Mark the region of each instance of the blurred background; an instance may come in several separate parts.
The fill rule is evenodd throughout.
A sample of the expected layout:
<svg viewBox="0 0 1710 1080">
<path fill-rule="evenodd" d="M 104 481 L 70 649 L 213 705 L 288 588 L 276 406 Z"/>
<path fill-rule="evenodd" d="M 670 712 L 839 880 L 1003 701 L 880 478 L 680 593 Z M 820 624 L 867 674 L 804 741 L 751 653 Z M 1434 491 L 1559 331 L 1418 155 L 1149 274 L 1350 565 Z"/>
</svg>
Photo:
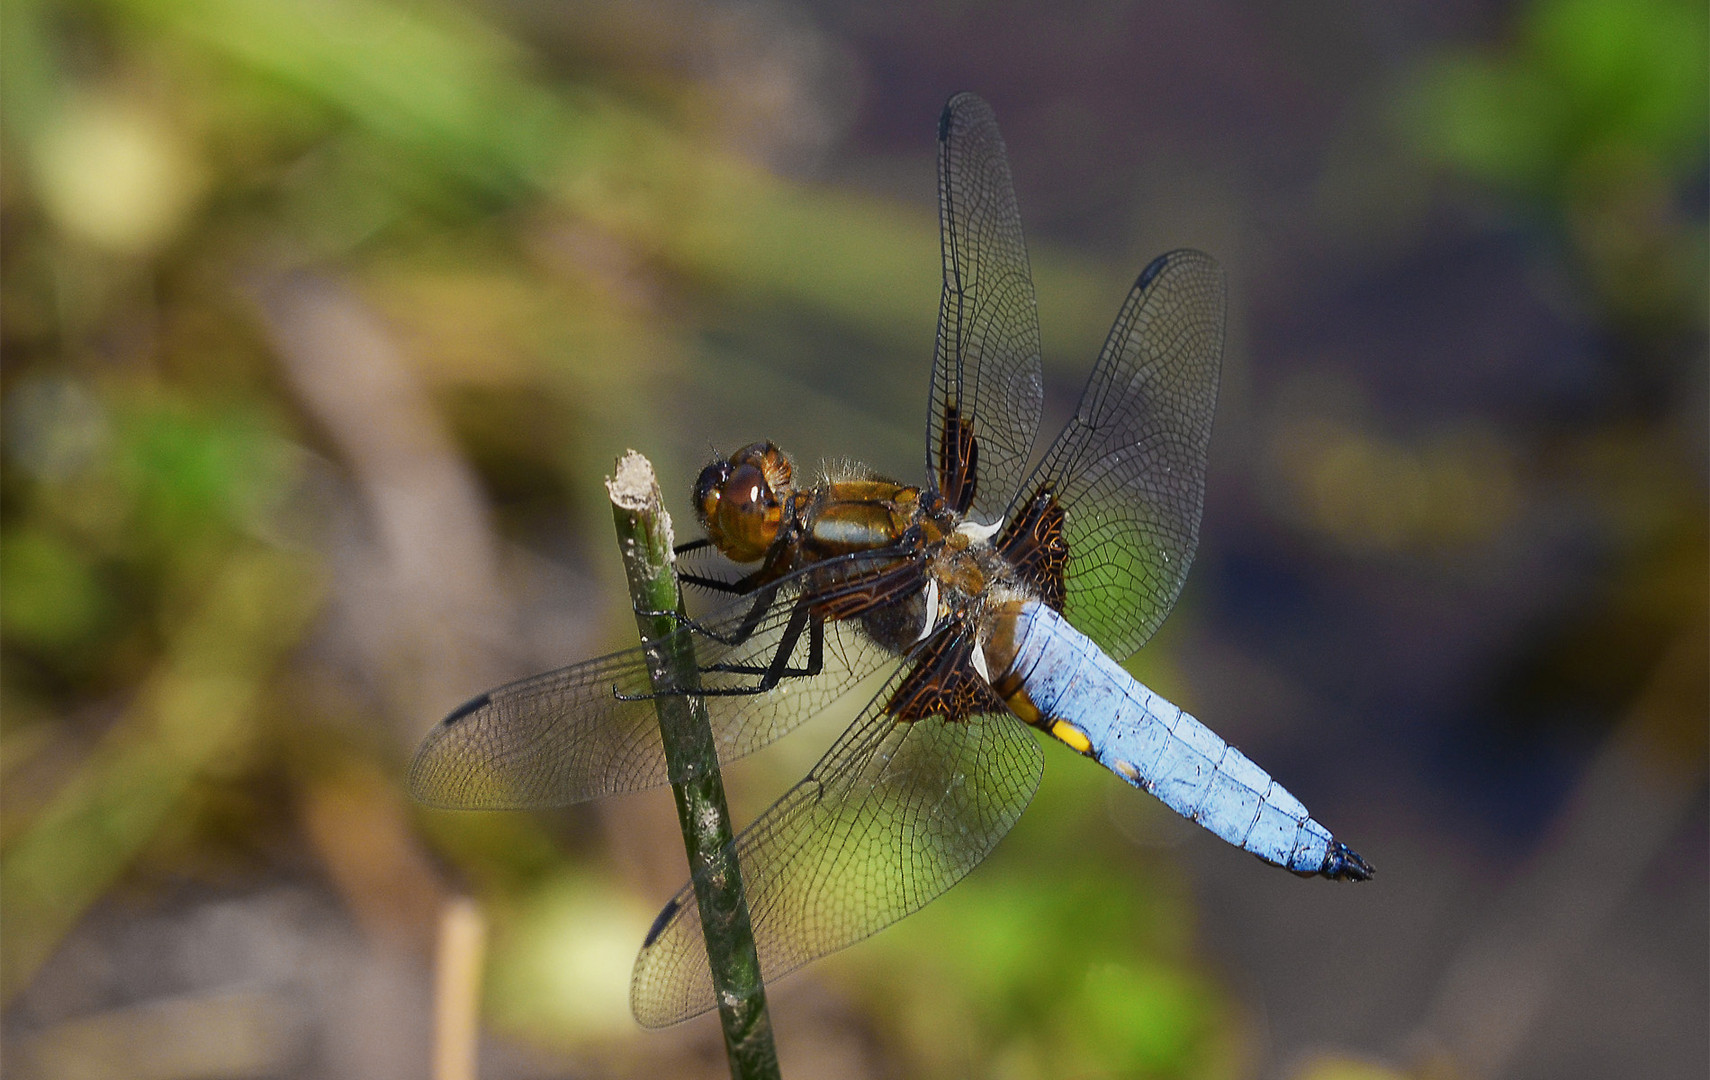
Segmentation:
<svg viewBox="0 0 1710 1080">
<path fill-rule="evenodd" d="M 786 1077 L 1702 1077 L 1710 1052 L 1706 793 L 1706 9 L 1700 0 L 902 4 L 597 0 L 8 0 L 0 33 L 4 103 L 0 673 L 0 1053 L 17 1078 L 424 1077 L 429 1070 L 437 941 L 485 941 L 480 1064 L 483 1078 L 724 1076 L 716 1020 L 643 1033 L 627 1014 L 629 966 L 652 916 L 686 875 L 669 795 L 658 791 L 545 815 L 435 813 L 410 804 L 399 782 L 415 743 L 444 712 L 485 687 L 633 642 L 602 478 L 628 447 L 653 458 L 685 535 L 690 482 L 711 451 L 771 437 L 807 471 L 844 457 L 917 481 L 939 273 L 933 165 L 937 112 L 957 89 L 986 95 L 1003 123 L 1035 266 L 1053 435 L 1136 271 L 1170 246 L 1207 249 L 1231 274 L 1231 322 L 1200 553 L 1179 610 L 1130 668 L 1267 766 L 1379 870 L 1358 889 L 1265 870 L 1054 743 L 1035 805 L 984 867 L 918 916 L 771 988 Z M 730 771 L 735 817 L 746 822 L 804 772 L 837 731 L 819 723 Z"/>
</svg>

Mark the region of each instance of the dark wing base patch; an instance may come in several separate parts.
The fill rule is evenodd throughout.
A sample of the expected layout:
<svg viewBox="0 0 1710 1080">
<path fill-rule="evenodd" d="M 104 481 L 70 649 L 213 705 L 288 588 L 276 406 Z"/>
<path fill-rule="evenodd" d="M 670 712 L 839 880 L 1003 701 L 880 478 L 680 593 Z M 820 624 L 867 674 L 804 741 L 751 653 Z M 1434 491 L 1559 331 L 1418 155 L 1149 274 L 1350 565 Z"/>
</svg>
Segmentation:
<svg viewBox="0 0 1710 1080">
<path fill-rule="evenodd" d="M 1069 550 L 1064 534 L 1064 512 L 1051 488 L 1047 485 L 1041 487 L 1027 503 L 1024 511 L 1004 531 L 997 544 L 998 551 L 1013 565 L 1024 580 L 1034 587 L 1042 600 L 1060 614 L 1064 611 L 1066 596 L 1065 584 Z"/>
<path fill-rule="evenodd" d="M 959 515 L 965 515 L 977 496 L 978 469 L 978 442 L 975 436 L 972 418 L 964 419 L 958 406 L 953 403 L 946 407 L 944 425 L 940 440 L 940 488 L 947 504 Z"/>
<path fill-rule="evenodd" d="M 975 645 L 971 633 L 944 632 L 925 646 L 912 669 L 894 693 L 886 707 L 886 712 L 902 721 L 914 721 L 930 717 L 939 717 L 957 723 L 975 714 L 1005 711 L 1006 706 L 971 664 L 971 653 Z"/>
</svg>

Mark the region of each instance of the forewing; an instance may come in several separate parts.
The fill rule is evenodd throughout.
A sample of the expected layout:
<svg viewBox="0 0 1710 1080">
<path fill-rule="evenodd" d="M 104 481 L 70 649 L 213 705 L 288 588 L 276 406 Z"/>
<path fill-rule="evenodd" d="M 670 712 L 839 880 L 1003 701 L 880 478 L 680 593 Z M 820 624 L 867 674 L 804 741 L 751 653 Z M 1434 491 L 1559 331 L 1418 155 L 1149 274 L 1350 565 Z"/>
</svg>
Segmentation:
<svg viewBox="0 0 1710 1080">
<path fill-rule="evenodd" d="M 987 524 L 995 521 L 1013 495 L 1029 461 L 1041 411 L 1042 392 L 1039 334 L 1035 295 L 1005 148 L 989 105 L 972 94 L 959 94 L 946 105 L 939 131 L 939 177 L 943 282 L 928 425 L 928 471 L 951 507 Z"/>
<path fill-rule="evenodd" d="M 1047 598 L 1060 597 L 1064 613 L 1108 653 L 1122 659 L 1137 650 L 1160 626 L 1180 593 L 1195 551 L 1203 505 L 1206 464 L 1223 348 L 1226 296 L 1223 271 L 1209 255 L 1181 249 L 1155 259 L 1140 275 L 1109 335 L 1075 414 L 1010 508 L 1012 527 L 999 546 L 1030 574 Z"/>
<path fill-rule="evenodd" d="M 814 959 L 863 939 L 928 903 L 970 872 L 1011 828 L 1031 800 L 1043 771 L 1043 753 L 1023 724 L 1008 712 L 974 715 L 958 721 L 937 716 L 910 722 L 893 717 L 886 704 L 907 676 L 900 670 L 811 772 L 734 841 L 764 979 L 770 982 Z M 632 1008 L 642 1025 L 658 1028 L 714 1007 L 713 989 L 692 883 L 671 900 L 638 957 L 632 985 Z"/>
<path fill-rule="evenodd" d="M 428 805 L 462 809 L 518 809 L 557 806 L 664 784 L 668 778 L 649 676 L 649 650 L 639 647 L 515 682 L 485 693 L 456 710 L 430 732 L 414 759 L 408 779 L 412 795 Z M 719 759 L 726 763 L 766 745 L 823 708 L 895 656 L 874 645 L 852 622 L 827 622 L 824 629 L 823 668 L 816 676 L 787 676 L 765 693 L 705 697 Z M 675 640 L 691 642 L 702 670 L 699 683 L 704 690 L 754 688 L 783 645 L 788 625 L 808 576 L 798 576 L 732 602 L 674 634 Z M 740 630 L 764 594 L 772 603 L 747 638 L 735 646 L 716 640 Z M 807 669 L 811 633 L 804 631 L 788 651 L 790 669 Z"/>
</svg>

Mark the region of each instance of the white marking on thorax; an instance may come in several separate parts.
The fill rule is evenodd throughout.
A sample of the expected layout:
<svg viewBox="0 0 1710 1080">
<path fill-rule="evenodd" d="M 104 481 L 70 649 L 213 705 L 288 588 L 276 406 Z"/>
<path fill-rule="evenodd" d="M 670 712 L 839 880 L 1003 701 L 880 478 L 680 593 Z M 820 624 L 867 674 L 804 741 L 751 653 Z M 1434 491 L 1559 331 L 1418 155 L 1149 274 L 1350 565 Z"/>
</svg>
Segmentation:
<svg viewBox="0 0 1710 1080">
<path fill-rule="evenodd" d="M 992 680 L 982 644 L 976 642 L 970 654 L 972 665 L 978 673 L 989 685 Z"/>
<path fill-rule="evenodd" d="M 924 641 L 934 630 L 938 618 L 939 598 L 939 588 L 936 578 L 928 576 L 925 592 L 925 605 L 926 611 L 923 626 L 915 642 Z"/>
<path fill-rule="evenodd" d="M 984 525 L 971 520 L 965 521 L 957 526 L 955 532 L 966 536 L 973 542 L 987 541 L 1003 528 L 1003 519 L 1001 518 L 989 525 Z"/>
</svg>

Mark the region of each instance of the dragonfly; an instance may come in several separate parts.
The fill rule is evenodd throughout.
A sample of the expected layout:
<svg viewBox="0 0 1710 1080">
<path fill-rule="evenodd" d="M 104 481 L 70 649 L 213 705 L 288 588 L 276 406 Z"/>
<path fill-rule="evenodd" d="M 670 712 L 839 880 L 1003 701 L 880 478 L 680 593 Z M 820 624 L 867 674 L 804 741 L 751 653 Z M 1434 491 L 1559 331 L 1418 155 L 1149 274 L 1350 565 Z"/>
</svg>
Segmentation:
<svg viewBox="0 0 1710 1080">
<path fill-rule="evenodd" d="M 448 808 L 521 809 L 562 805 L 685 779 L 670 775 L 654 711 L 657 692 L 704 698 L 720 760 L 731 761 L 767 745 L 857 687 L 877 688 L 812 771 L 733 840 L 765 982 L 874 933 L 935 899 L 982 861 L 1024 812 L 1043 774 L 1039 729 L 1237 847 L 1303 876 L 1365 881 L 1373 871 L 1260 766 L 1119 666 L 1157 631 L 1181 592 L 1197 543 L 1224 338 L 1224 273 L 1210 256 L 1185 248 L 1155 258 L 1134 281 L 1069 423 L 1037 461 L 1032 456 L 1044 398 L 1035 293 L 1006 152 L 991 107 L 970 93 L 950 99 L 938 125 L 938 161 L 943 282 L 929 397 L 923 484 L 909 485 L 854 466 L 803 484 L 785 452 L 762 440 L 711 462 L 696 480 L 692 499 L 705 536 L 681 546 L 687 561 L 713 557 L 741 576 L 687 569 L 679 579 L 721 595 L 706 615 L 680 618 L 674 645 L 691 645 L 698 669 L 694 685 L 657 690 L 648 676 L 658 649 L 634 648 L 496 688 L 455 709 L 426 736 L 409 773 L 411 792 L 422 802 Z M 669 902 L 649 932 L 635 965 L 630 1004 L 643 1026 L 667 1026 L 716 1004 L 690 882 Z"/>
</svg>

